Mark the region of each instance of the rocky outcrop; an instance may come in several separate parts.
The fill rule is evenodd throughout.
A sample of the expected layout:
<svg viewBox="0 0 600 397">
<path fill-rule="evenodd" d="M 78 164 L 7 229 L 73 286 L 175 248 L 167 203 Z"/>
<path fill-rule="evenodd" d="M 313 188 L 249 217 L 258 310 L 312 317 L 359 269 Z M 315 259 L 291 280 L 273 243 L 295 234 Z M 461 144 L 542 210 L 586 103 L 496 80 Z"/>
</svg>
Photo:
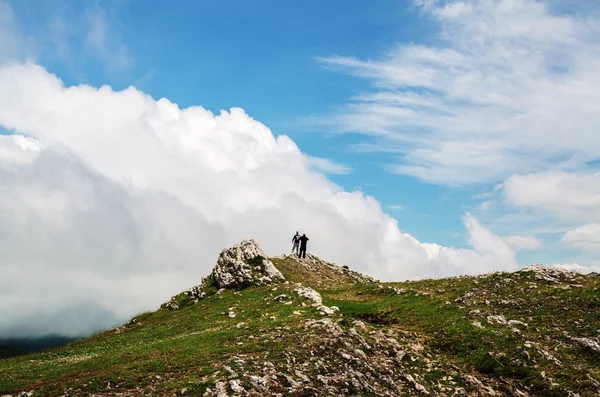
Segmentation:
<svg viewBox="0 0 600 397">
<path fill-rule="evenodd" d="M 569 336 L 567 333 L 567 338 L 578 345 L 583 349 L 592 353 L 600 354 L 600 342 L 598 338 L 593 338 L 575 337 Z"/>
<path fill-rule="evenodd" d="M 572 281 L 577 277 L 578 273 L 565 269 L 558 267 L 549 267 L 537 264 L 525 267 L 519 272 L 533 272 L 536 280 L 540 280 L 547 281 L 551 283 L 558 283 L 562 281 Z"/>
<path fill-rule="evenodd" d="M 208 277 L 202 279 L 201 283 L 180 294 L 172 297 L 169 302 L 163 304 L 161 308 L 169 310 L 178 310 L 192 303 L 196 303 L 208 295 L 214 294 L 219 295 L 226 289 L 240 289 L 253 285 L 257 286 L 274 284 L 281 281 L 285 281 L 285 277 L 281 273 L 267 257 L 267 255 L 254 240 L 250 239 L 223 250 L 219 256 L 217 263 Z"/>
<path fill-rule="evenodd" d="M 298 329 L 285 329 L 291 334 L 288 340 L 294 340 L 282 354 L 283 359 L 276 362 L 267 361 L 263 355 L 241 352 L 236 354 L 211 375 L 207 375 L 201 380 L 210 385 L 202 396 L 215 397 L 231 395 L 250 396 L 354 396 L 365 395 L 388 396 L 475 396 L 500 395 L 493 387 L 471 374 L 447 363 L 434 359 L 424 340 L 417 339 L 413 333 L 375 328 L 360 321 L 344 325 L 334 319 L 326 317 L 318 319 L 305 319 Z M 446 373 L 443 380 L 436 382 L 428 381 L 429 373 Z M 255 338 L 268 340 L 274 336 L 265 332 Z M 274 333 L 282 338 L 279 330 Z M 519 395 L 516 391 L 509 395 Z M 234 371 L 229 366 L 236 366 Z M 415 370 L 422 367 L 422 372 Z M 473 391 L 468 393 L 467 388 Z"/>
<path fill-rule="evenodd" d="M 241 288 L 253 285 L 266 285 L 285 280 L 284 276 L 281 273 L 268 258 L 267 255 L 253 239 L 245 240 L 240 243 L 222 251 L 210 276 L 215 285 L 219 288 Z"/>
</svg>

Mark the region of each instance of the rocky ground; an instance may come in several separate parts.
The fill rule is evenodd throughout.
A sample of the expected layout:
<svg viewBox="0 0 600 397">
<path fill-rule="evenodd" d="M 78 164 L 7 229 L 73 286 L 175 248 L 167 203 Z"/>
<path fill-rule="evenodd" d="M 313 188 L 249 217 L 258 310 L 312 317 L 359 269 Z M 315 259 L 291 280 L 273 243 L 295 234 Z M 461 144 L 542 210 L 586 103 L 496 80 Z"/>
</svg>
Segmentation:
<svg viewBox="0 0 600 397">
<path fill-rule="evenodd" d="M 0 361 L 0 392 L 13 396 L 178 396 L 332 396 L 349 395 L 382 396 L 426 395 L 437 396 L 600 396 L 600 301 L 598 297 L 600 278 L 595 274 L 584 275 L 542 266 L 528 267 L 518 272 L 387 284 L 309 255 L 305 260 L 290 256 L 270 258 L 251 239 L 222 252 L 212 273 L 197 286 L 174 297 L 158 311 L 137 316 L 127 324 L 60 349 Z"/>
</svg>

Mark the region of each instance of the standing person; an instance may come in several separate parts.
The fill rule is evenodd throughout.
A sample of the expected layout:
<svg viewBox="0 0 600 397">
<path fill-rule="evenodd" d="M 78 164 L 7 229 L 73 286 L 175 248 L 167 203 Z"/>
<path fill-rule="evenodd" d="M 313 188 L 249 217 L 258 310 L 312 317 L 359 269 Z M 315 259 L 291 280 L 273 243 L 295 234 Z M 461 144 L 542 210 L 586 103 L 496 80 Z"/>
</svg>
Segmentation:
<svg viewBox="0 0 600 397">
<path fill-rule="evenodd" d="M 293 237 L 292 241 L 293 243 L 292 254 L 300 255 L 299 254 L 299 248 L 300 236 L 297 230 L 296 233 Z"/>
<path fill-rule="evenodd" d="M 300 251 L 298 256 L 302 258 L 305 258 L 306 254 L 306 251 L 307 241 L 310 239 L 304 234 L 299 238 L 300 242 Z"/>
</svg>

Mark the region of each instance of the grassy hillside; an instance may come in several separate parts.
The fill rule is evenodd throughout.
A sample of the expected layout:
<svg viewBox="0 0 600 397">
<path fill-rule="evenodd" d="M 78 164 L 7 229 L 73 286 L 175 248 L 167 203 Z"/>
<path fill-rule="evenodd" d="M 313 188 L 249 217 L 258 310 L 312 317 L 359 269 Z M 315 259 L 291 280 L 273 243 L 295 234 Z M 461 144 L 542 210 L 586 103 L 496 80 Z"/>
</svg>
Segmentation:
<svg viewBox="0 0 600 397">
<path fill-rule="evenodd" d="M 600 393 L 600 322 L 599 277 L 537 268 L 522 272 L 397 283 L 380 283 L 345 269 L 315 260 L 299 261 L 293 257 L 271 259 L 288 281 L 274 285 L 216 292 L 216 288 L 206 286 L 207 296 L 196 303 L 184 294 L 177 296 L 178 310 L 163 309 L 135 317 L 128 324 L 54 350 L 0 360 L 0 395 L 32 391 L 35 396 L 248 395 L 449 395 L 596 396 Z M 297 294 L 298 283 L 312 287 L 322 295 L 324 305 L 341 309 L 328 315 Z"/>
</svg>

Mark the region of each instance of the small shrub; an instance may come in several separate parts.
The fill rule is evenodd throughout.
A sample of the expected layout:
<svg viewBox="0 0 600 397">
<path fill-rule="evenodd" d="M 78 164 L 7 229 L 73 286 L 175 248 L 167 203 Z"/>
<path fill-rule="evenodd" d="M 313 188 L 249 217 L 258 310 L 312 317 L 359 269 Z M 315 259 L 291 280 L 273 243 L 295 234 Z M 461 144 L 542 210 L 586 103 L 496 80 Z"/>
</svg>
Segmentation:
<svg viewBox="0 0 600 397">
<path fill-rule="evenodd" d="M 496 373 L 502 365 L 501 363 L 488 352 L 482 354 L 476 358 L 475 362 L 475 366 L 478 371 L 484 374 L 490 375 Z"/>
<path fill-rule="evenodd" d="M 263 267 L 262 266 L 265 259 L 265 258 L 260 255 L 258 255 L 256 256 L 248 259 L 244 262 L 247 264 L 254 267 L 259 266 Z"/>
</svg>

